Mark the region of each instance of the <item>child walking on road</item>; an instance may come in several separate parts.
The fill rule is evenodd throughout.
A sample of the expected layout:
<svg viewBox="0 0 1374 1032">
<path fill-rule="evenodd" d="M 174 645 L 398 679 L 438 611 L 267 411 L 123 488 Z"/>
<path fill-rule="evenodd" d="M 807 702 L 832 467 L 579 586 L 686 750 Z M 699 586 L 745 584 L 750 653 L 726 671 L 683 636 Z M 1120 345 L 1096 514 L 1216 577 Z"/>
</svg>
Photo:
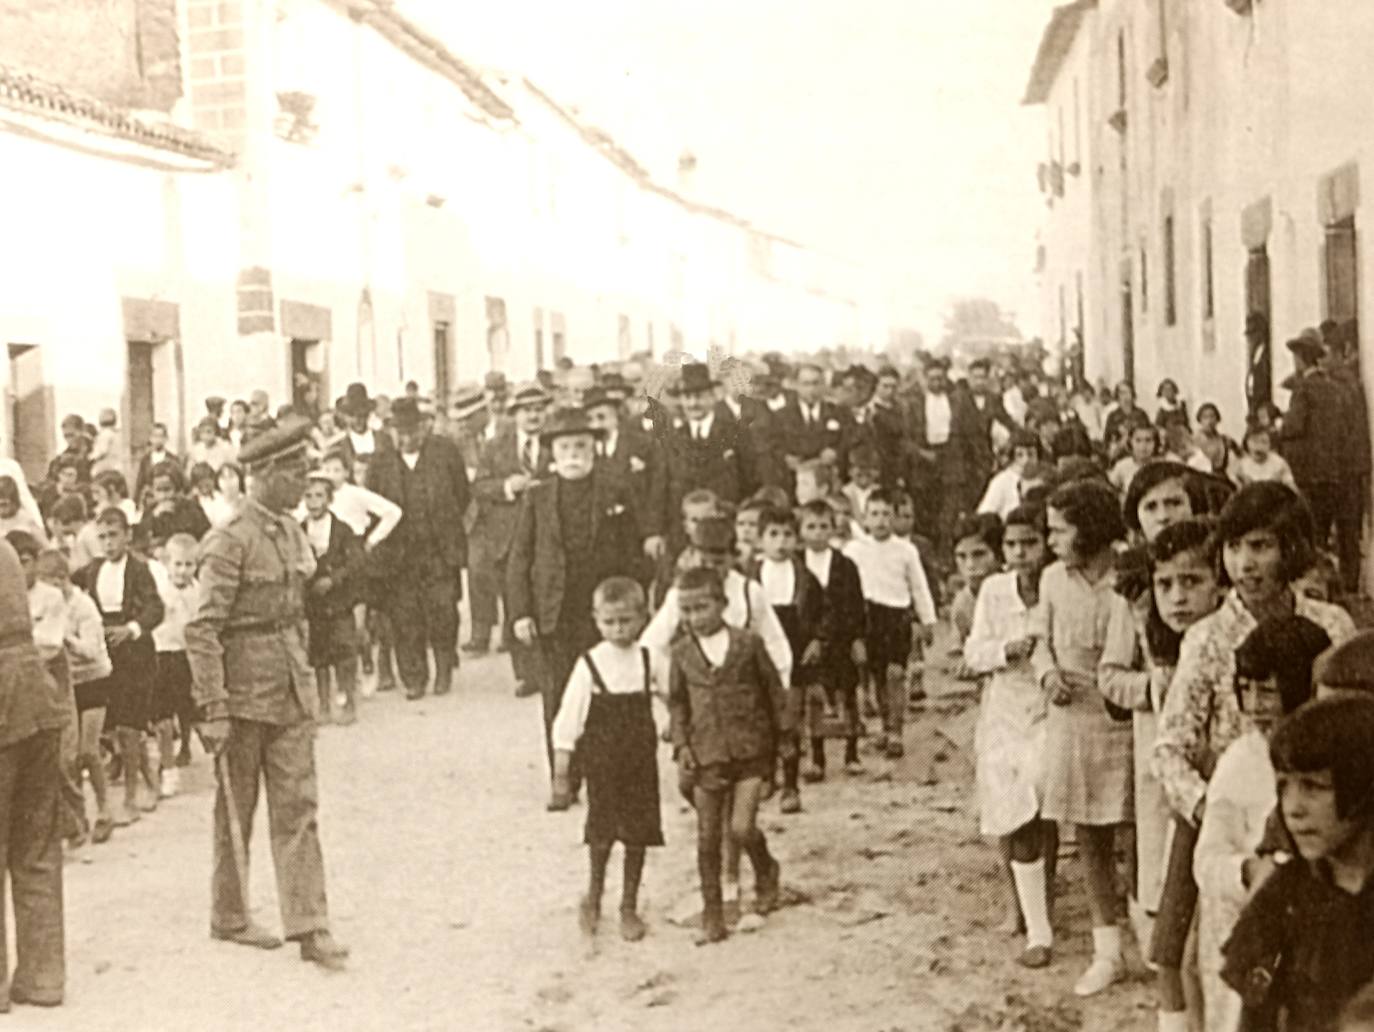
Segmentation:
<svg viewBox="0 0 1374 1032">
<path fill-rule="evenodd" d="M 726 939 L 721 878 L 721 845 L 723 806 L 732 799 L 728 834 L 749 857 L 756 877 L 755 906 L 759 914 L 769 914 L 777 905 L 780 885 L 780 865 L 770 854 L 764 834 L 756 825 L 757 809 L 779 753 L 785 761 L 795 749 L 791 712 L 784 686 L 757 635 L 724 623 L 725 597 L 719 573 L 706 567 L 683 571 L 676 584 L 678 603 L 688 632 L 673 645 L 669 689 L 670 730 L 681 786 L 694 800 L 698 821 L 698 863 L 704 907 L 699 945 Z"/>
<path fill-rule="evenodd" d="M 648 847 L 663 845 L 656 755 L 658 740 L 652 705 L 654 694 L 666 700 L 668 676 L 664 659 L 636 643 L 647 619 L 646 595 L 640 583 L 628 577 L 611 577 L 597 585 L 593 599 L 593 616 L 602 639 L 575 662 L 552 729 L 554 752 L 554 793 L 560 802 L 571 800 L 570 767 L 576 749 L 588 790 L 588 810 L 584 836 L 590 863 L 590 887 L 580 906 L 580 923 L 584 934 L 594 935 L 599 922 L 607 868 L 614 843 L 620 842 L 625 850 L 619 932 L 626 941 L 640 941 L 647 931 L 638 913 L 638 892 Z"/>
</svg>

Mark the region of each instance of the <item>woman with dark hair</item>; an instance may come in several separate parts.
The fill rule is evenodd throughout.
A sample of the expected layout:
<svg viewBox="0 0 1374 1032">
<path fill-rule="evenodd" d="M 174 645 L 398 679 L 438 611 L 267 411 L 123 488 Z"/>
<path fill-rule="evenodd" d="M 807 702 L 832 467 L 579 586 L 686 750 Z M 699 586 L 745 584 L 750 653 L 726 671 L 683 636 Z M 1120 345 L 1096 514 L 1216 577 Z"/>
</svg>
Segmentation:
<svg viewBox="0 0 1374 1032">
<path fill-rule="evenodd" d="M 1043 572 L 1032 634 L 1036 641 L 1031 661 L 1037 682 L 1052 702 L 1046 724 L 1046 772 L 1042 817 L 1074 825 L 1084 864 L 1093 929 L 1094 960 L 1074 986 L 1076 996 L 1096 995 L 1124 977 L 1125 969 L 1118 921 L 1121 907 L 1115 882 L 1114 857 L 1116 828 L 1132 819 L 1132 740 L 1130 723 L 1111 715 L 1098 686 L 1098 671 L 1113 595 L 1113 547 L 1125 534 L 1115 492 L 1102 480 L 1081 480 L 1062 485 L 1049 499 L 1047 519 L 1049 545 L 1058 559 Z"/>
<path fill-rule="evenodd" d="M 1296 595 L 1289 585 L 1311 565 L 1313 542 L 1312 516 L 1306 504 L 1292 489 L 1272 481 L 1242 487 L 1226 504 L 1221 513 L 1217 532 L 1227 593 L 1218 611 L 1190 627 L 1182 642 L 1178 665 L 1161 713 L 1159 733 L 1152 754 L 1152 769 L 1164 788 L 1173 812 L 1197 827 L 1208 781 L 1220 754 L 1250 725 L 1234 699 L 1235 651 L 1262 620 L 1296 613 L 1314 622 L 1337 644 L 1354 634 L 1355 627 L 1348 613 L 1336 606 Z"/>
<path fill-rule="evenodd" d="M 1240 456 L 1240 448 L 1236 441 L 1217 430 L 1222 420 L 1218 406 L 1211 402 L 1206 402 L 1199 407 L 1196 413 L 1197 427 L 1195 442 L 1198 448 L 1210 461 L 1213 474 L 1230 478 L 1231 463 Z"/>
<path fill-rule="evenodd" d="M 1160 381 L 1157 391 L 1157 401 L 1156 422 L 1162 428 L 1166 426 L 1166 421 L 1177 415 L 1181 415 L 1183 426 L 1189 426 L 1187 404 L 1181 397 L 1177 382 L 1170 378 L 1166 378 Z"/>
</svg>

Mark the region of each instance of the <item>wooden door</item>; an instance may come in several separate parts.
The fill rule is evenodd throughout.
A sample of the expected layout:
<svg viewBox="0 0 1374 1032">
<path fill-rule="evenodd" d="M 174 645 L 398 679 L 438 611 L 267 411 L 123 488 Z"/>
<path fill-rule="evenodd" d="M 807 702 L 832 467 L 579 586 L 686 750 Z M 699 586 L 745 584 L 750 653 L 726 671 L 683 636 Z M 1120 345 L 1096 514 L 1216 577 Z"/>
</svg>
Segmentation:
<svg viewBox="0 0 1374 1032">
<path fill-rule="evenodd" d="M 128 424 L 128 443 L 132 455 L 141 455 L 148 445 L 151 428 L 156 419 L 154 364 L 154 344 L 130 341 L 128 345 L 127 372 Z"/>
</svg>

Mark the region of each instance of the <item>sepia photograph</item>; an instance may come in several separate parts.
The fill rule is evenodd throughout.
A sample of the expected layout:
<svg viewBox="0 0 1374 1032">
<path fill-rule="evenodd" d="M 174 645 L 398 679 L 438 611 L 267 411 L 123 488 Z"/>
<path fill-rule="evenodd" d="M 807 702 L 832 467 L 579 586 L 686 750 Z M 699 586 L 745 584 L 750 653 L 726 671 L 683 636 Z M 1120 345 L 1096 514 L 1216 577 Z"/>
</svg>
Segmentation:
<svg viewBox="0 0 1374 1032">
<path fill-rule="evenodd" d="M 1374 1032 L 1374 454 L 1360 321 L 1374 288 L 1361 180 L 1374 172 L 1373 0 L 0 0 L 0 959 L 0 1031 L 95 1032 Z"/>
</svg>

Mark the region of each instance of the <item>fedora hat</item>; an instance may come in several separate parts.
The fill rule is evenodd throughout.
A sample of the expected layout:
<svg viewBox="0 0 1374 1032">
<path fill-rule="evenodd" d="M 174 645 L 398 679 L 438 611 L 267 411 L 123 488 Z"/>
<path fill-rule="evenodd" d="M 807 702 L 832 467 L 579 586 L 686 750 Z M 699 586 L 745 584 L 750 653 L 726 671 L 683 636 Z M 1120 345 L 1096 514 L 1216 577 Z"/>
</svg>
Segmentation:
<svg viewBox="0 0 1374 1032">
<path fill-rule="evenodd" d="M 610 405 L 618 408 L 624 400 L 624 395 L 613 391 L 602 385 L 597 385 L 586 391 L 583 397 L 583 411 L 587 411 L 600 406 Z"/>
<path fill-rule="evenodd" d="M 491 371 L 485 375 L 483 383 L 484 389 L 503 396 L 508 391 L 508 382 L 504 373 L 499 371 Z"/>
<path fill-rule="evenodd" d="M 692 363 L 682 366 L 680 375 L 676 382 L 670 387 L 668 393 L 672 395 L 693 394 L 714 390 L 719 385 L 719 381 L 712 377 L 709 367 L 703 363 Z"/>
<path fill-rule="evenodd" d="M 603 431 L 591 426 L 584 410 L 568 408 L 558 410 L 540 432 L 541 443 L 549 444 L 558 437 L 583 435 L 599 438 L 603 436 Z"/>
<path fill-rule="evenodd" d="M 344 394 L 338 405 L 339 410 L 348 415 L 356 415 L 372 413 L 374 403 L 369 397 L 365 385 L 359 382 L 355 382 L 348 385 Z"/>
<path fill-rule="evenodd" d="M 543 407 L 548 405 L 551 400 L 549 395 L 539 386 L 531 384 L 520 388 L 509 400 L 506 407 L 506 411 L 513 412 L 520 408 L 534 406 Z"/>
<path fill-rule="evenodd" d="M 422 419 L 422 413 L 418 402 L 414 399 L 402 397 L 391 404 L 390 411 L 391 423 L 398 432 L 412 432 L 420 427 Z"/>
<path fill-rule="evenodd" d="M 1310 364 L 1319 362 L 1324 354 L 1325 348 L 1319 341 L 1306 337 L 1299 337 L 1287 342 L 1286 348 Z"/>
</svg>

